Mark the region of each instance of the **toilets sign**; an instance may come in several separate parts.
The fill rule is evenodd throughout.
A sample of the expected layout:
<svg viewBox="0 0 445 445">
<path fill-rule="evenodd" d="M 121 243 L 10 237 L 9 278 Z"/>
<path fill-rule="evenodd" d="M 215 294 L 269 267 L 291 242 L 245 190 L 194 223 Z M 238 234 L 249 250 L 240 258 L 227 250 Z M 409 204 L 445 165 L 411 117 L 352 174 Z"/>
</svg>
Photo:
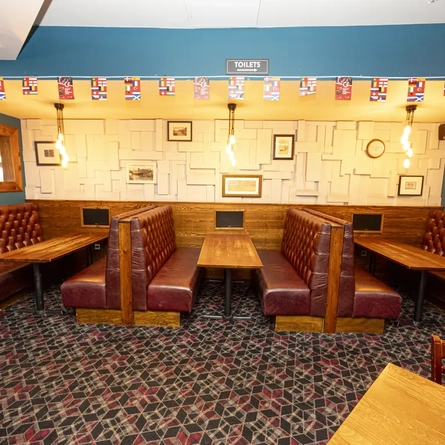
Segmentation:
<svg viewBox="0 0 445 445">
<path fill-rule="evenodd" d="M 244 74 L 261 75 L 268 74 L 269 70 L 269 59 L 226 59 L 226 74 L 231 75 Z"/>
</svg>

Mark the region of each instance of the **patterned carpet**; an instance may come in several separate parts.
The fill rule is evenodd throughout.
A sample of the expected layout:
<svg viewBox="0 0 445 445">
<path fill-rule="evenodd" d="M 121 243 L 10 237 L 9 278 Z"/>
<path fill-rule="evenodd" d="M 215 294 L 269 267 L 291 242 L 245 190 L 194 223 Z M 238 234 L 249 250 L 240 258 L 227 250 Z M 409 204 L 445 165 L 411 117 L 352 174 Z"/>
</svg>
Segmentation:
<svg viewBox="0 0 445 445">
<path fill-rule="evenodd" d="M 234 283 L 233 307 L 237 314 L 252 315 L 252 319 L 232 323 L 203 318 L 206 313 L 222 313 L 222 283 L 207 281 L 198 297 L 196 309 L 182 320 L 182 328 L 175 330 L 160 328 L 77 325 L 73 315 L 36 316 L 28 313 L 0 312 L 0 444 L 162 444 L 171 445 L 194 444 L 278 444 L 325 444 L 389 361 L 428 378 L 430 373 L 429 352 L 430 335 L 434 333 L 445 336 L 445 314 L 427 302 L 425 309 L 425 324 L 420 328 L 413 327 L 410 317 L 413 312 L 413 303 L 406 297 L 399 323 L 388 322 L 384 335 L 292 333 L 275 333 L 270 319 L 262 315 L 258 301 L 246 283 Z M 47 307 L 60 308 L 60 292 L 55 287 L 45 293 Z M 32 294 L 26 299 L 13 307 L 33 306 Z"/>
</svg>

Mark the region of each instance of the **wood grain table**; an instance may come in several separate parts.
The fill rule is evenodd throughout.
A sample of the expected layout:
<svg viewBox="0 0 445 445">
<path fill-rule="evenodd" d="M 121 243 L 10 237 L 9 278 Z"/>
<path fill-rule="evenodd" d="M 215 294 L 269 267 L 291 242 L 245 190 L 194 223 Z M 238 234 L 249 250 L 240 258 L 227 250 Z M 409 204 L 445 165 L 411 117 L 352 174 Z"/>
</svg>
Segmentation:
<svg viewBox="0 0 445 445">
<path fill-rule="evenodd" d="M 370 251 L 370 262 L 369 269 L 371 273 L 374 273 L 375 265 L 375 254 L 379 255 L 409 269 L 413 270 L 420 271 L 421 275 L 417 299 L 415 304 L 414 323 L 419 324 L 422 319 L 425 294 L 426 280 L 426 272 L 431 271 L 445 271 L 445 257 L 440 256 L 413 246 L 403 243 L 383 238 L 371 237 L 355 237 L 354 243 Z"/>
<path fill-rule="evenodd" d="M 244 232 L 213 232 L 206 235 L 198 260 L 197 266 L 200 267 L 224 268 L 225 290 L 225 305 L 223 319 L 232 319 L 233 317 L 231 310 L 232 280 L 231 269 L 253 269 L 262 268 L 263 266 L 253 243 L 248 234 Z"/>
<path fill-rule="evenodd" d="M 97 233 L 73 233 L 50 239 L 25 247 L 1 254 L 0 255 L 0 261 L 8 261 L 26 263 L 33 263 L 35 294 L 36 312 L 41 314 L 44 310 L 43 288 L 40 264 L 55 261 L 69 254 L 86 247 L 88 248 L 88 264 L 92 263 L 92 256 L 91 247 L 95 244 L 108 238 L 108 233 L 99 232 Z"/>
<path fill-rule="evenodd" d="M 331 439 L 329 445 L 365 444 L 378 445 L 398 444 L 403 445 L 445 445 L 445 387 L 404 369 L 392 364 L 388 364 Z"/>
</svg>

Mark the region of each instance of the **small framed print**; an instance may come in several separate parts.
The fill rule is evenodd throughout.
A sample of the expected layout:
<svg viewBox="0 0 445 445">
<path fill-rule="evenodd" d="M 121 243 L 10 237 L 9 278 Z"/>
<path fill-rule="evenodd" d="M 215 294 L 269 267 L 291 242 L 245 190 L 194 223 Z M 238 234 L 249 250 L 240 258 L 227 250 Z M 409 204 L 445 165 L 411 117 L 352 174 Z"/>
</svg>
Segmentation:
<svg viewBox="0 0 445 445">
<path fill-rule="evenodd" d="M 295 135 L 274 135 L 273 159 L 278 159 L 289 160 L 293 159 L 294 155 L 294 147 Z"/>
<path fill-rule="evenodd" d="M 192 142 L 192 121 L 167 121 L 167 129 L 168 141 L 173 141 Z"/>
<path fill-rule="evenodd" d="M 262 189 L 262 175 L 234 175 L 228 174 L 222 176 L 222 197 L 261 197 Z"/>
<path fill-rule="evenodd" d="M 424 176 L 400 176 L 399 181 L 398 196 L 421 196 L 423 192 L 423 188 Z"/>
<path fill-rule="evenodd" d="M 61 166 L 61 157 L 60 153 L 56 148 L 56 141 L 34 141 L 36 156 L 36 162 L 38 166 Z"/>
<path fill-rule="evenodd" d="M 156 183 L 156 162 L 135 162 L 133 163 L 128 163 L 126 169 L 126 183 Z"/>
</svg>

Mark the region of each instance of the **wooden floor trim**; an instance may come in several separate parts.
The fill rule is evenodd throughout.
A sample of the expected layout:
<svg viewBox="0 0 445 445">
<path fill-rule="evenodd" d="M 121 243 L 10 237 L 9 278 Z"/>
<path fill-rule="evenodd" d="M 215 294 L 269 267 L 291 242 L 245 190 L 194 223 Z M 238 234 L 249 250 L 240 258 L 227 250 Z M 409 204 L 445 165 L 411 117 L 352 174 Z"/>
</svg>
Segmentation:
<svg viewBox="0 0 445 445">
<path fill-rule="evenodd" d="M 76 319 L 78 323 L 89 324 L 103 324 L 122 325 L 122 314 L 120 310 L 106 309 L 94 309 L 76 308 Z"/>
<path fill-rule="evenodd" d="M 275 318 L 275 330 L 278 332 L 288 331 L 293 332 L 323 332 L 324 318 L 315 317 L 307 316 L 280 316 L 278 314 Z"/>
<path fill-rule="evenodd" d="M 134 311 L 134 325 L 139 326 L 160 326 L 165 327 L 176 328 L 180 327 L 180 312 L 154 311 Z"/>
</svg>

